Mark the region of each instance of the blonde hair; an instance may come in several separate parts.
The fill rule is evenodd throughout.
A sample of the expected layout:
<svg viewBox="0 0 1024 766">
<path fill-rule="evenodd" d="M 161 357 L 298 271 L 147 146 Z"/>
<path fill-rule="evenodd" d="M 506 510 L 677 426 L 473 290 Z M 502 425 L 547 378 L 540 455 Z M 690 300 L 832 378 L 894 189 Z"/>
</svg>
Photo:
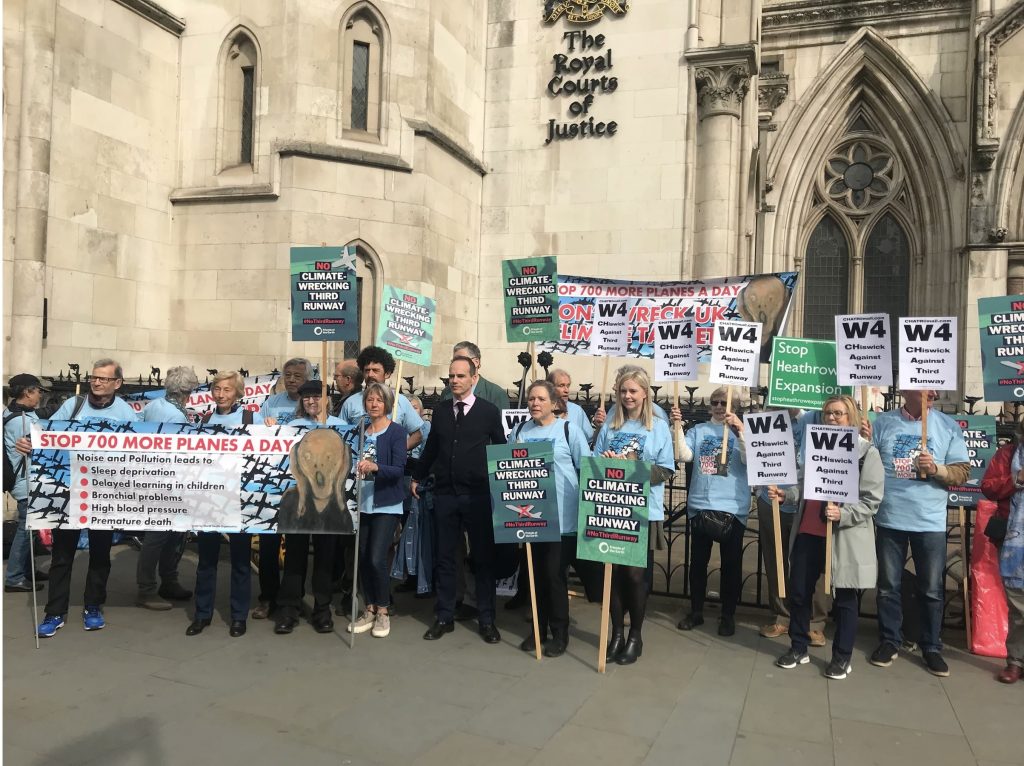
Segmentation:
<svg viewBox="0 0 1024 766">
<path fill-rule="evenodd" d="M 215 374 L 210 384 L 211 391 L 217 383 L 225 381 L 230 381 L 234 383 L 236 394 L 236 399 L 241 400 L 245 393 L 245 387 L 244 380 L 240 373 L 236 371 L 224 371 Z"/>
<path fill-rule="evenodd" d="M 629 419 L 625 412 L 625 408 L 619 400 L 621 387 L 625 382 L 632 381 L 636 383 L 644 390 L 646 395 L 641 405 L 638 419 L 645 429 L 650 430 L 653 426 L 653 403 L 651 399 L 650 380 L 646 370 L 631 365 L 620 371 L 615 381 L 615 391 L 617 404 L 612 425 L 612 429 L 620 429 Z"/>
<path fill-rule="evenodd" d="M 848 419 L 850 425 L 859 431 L 862 424 L 862 419 L 858 408 L 853 398 L 847 395 L 839 395 L 828 398 L 823 405 L 821 410 L 824 423 L 824 416 L 825 410 L 830 404 L 837 403 L 841 403 L 847 411 Z"/>
</svg>

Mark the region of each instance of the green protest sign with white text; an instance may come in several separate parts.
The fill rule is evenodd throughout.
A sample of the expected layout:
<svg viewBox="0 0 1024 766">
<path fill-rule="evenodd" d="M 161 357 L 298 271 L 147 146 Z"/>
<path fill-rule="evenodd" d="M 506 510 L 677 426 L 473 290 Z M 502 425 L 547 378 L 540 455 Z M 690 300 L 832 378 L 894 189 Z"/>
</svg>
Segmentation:
<svg viewBox="0 0 1024 766">
<path fill-rule="evenodd" d="M 508 342 L 528 342 L 557 341 L 559 337 L 559 326 L 557 284 L 557 262 L 555 257 L 549 256 L 502 261 L 502 278 L 506 326 L 506 337 Z"/>
<path fill-rule="evenodd" d="M 554 453 L 552 443 L 527 443 L 488 445 L 487 452 L 489 479 L 492 501 L 492 519 L 495 543 L 555 542 L 560 540 L 560 533 L 554 467 Z"/>
<path fill-rule="evenodd" d="M 580 495 L 577 540 L 577 558 L 627 566 L 646 567 L 648 555 L 648 510 L 647 501 L 650 494 L 650 467 L 648 463 L 636 460 L 583 457 L 580 473 Z"/>
<path fill-rule="evenodd" d="M 852 395 L 853 387 L 838 385 L 837 370 L 836 341 L 812 340 L 784 337 L 774 337 L 770 366 L 769 387 L 766 404 L 773 407 L 819 409 L 829 397 L 837 395 Z"/>
<path fill-rule="evenodd" d="M 431 361 L 436 309 L 436 302 L 433 298 L 385 284 L 383 291 L 383 298 L 378 325 L 377 345 L 388 350 L 394 358 L 422 366 L 429 366 Z"/>
</svg>

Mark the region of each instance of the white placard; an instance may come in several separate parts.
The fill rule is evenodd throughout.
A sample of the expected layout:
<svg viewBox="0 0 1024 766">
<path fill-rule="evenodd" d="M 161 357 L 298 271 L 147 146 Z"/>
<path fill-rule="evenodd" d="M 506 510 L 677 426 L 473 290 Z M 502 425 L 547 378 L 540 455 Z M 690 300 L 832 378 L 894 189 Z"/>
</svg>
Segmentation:
<svg viewBox="0 0 1024 766">
<path fill-rule="evenodd" d="M 832 502 L 841 504 L 857 502 L 859 498 L 859 459 L 857 430 L 851 427 L 809 425 L 804 440 L 805 457 L 804 470 L 804 499 Z"/>
<path fill-rule="evenodd" d="M 68 526 L 95 529 L 130 529 L 183 531 L 197 529 L 240 528 L 242 524 L 240 497 L 240 481 L 243 457 L 235 454 L 187 454 L 176 452 L 153 453 L 100 451 L 70 451 L 71 483 L 69 489 Z"/>
<path fill-rule="evenodd" d="M 915 317 L 900 319 L 899 346 L 899 387 L 904 390 L 954 390 L 957 386 L 957 317 Z"/>
<path fill-rule="evenodd" d="M 673 380 L 692 381 L 698 378 L 697 361 L 697 348 L 695 342 L 694 324 L 692 319 L 674 321 L 664 321 L 654 324 L 654 344 L 655 380 Z"/>
<path fill-rule="evenodd" d="M 712 344 L 712 358 L 708 382 L 727 385 L 756 386 L 757 382 L 760 360 L 762 323 L 756 322 L 719 320 L 715 323 Z"/>
<path fill-rule="evenodd" d="M 502 418 L 502 422 L 506 439 L 508 439 L 512 430 L 520 423 L 524 423 L 530 419 L 529 409 L 503 409 L 501 412 Z"/>
<path fill-rule="evenodd" d="M 839 315 L 835 317 L 837 376 L 839 385 L 866 386 L 889 386 L 893 383 L 891 338 L 889 314 Z"/>
<path fill-rule="evenodd" d="M 629 312 L 629 299 L 606 299 L 602 298 L 595 300 L 595 308 L 592 319 L 591 354 L 597 356 L 625 356 L 628 350 L 630 335 Z"/>
<path fill-rule="evenodd" d="M 798 481 L 792 423 L 788 412 L 782 411 L 748 413 L 743 416 L 746 430 L 745 448 L 748 483 L 752 486 L 795 485 Z"/>
</svg>

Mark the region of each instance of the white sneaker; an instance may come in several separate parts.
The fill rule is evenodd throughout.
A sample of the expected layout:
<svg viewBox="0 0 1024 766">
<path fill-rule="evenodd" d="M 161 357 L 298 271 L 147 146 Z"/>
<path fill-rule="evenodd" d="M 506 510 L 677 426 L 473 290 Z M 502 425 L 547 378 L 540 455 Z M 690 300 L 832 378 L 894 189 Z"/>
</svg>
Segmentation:
<svg viewBox="0 0 1024 766">
<path fill-rule="evenodd" d="M 363 614 L 356 619 L 354 623 L 350 623 L 347 627 L 348 632 L 357 634 L 366 632 L 370 630 L 375 626 L 376 614 L 368 609 L 366 609 Z"/>
<path fill-rule="evenodd" d="M 377 612 L 375 616 L 376 618 L 372 628 L 372 636 L 381 638 L 389 636 L 390 631 L 390 621 L 389 614 L 381 612 Z"/>
</svg>

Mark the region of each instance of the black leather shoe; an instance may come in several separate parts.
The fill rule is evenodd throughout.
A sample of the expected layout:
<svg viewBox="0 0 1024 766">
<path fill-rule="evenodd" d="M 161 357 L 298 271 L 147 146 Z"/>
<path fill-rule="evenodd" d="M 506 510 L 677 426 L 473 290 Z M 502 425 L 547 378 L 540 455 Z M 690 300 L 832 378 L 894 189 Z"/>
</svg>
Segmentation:
<svg viewBox="0 0 1024 766">
<path fill-rule="evenodd" d="M 29 592 L 33 591 L 32 583 L 28 580 L 24 580 L 19 583 L 9 585 L 5 584 L 4 588 L 4 592 L 12 593 Z M 34 590 L 39 591 L 43 589 L 43 583 L 37 582 Z"/>
<path fill-rule="evenodd" d="M 321 616 L 316 616 L 311 619 L 311 623 L 315 631 L 318 633 L 324 634 L 333 632 L 335 626 L 329 612 Z"/>
<path fill-rule="evenodd" d="M 454 630 L 454 626 L 453 622 L 441 622 L 436 619 L 433 624 L 423 635 L 424 640 L 437 640 L 447 633 L 452 633 Z"/>
<path fill-rule="evenodd" d="M 229 631 L 230 637 L 240 637 L 246 633 L 246 620 L 233 620 L 230 625 Z"/>
<path fill-rule="evenodd" d="M 694 628 L 704 624 L 704 619 L 702 613 L 697 613 L 691 612 L 683 617 L 677 624 L 677 628 L 680 630 L 687 631 L 693 630 Z"/>
<path fill-rule="evenodd" d="M 48 573 L 40 570 L 35 570 L 35 580 L 38 582 L 43 582 L 48 581 L 49 577 Z"/>
<path fill-rule="evenodd" d="M 169 583 L 161 586 L 158 590 L 158 595 L 167 600 L 173 600 L 184 601 L 192 598 L 193 592 L 184 588 L 179 583 Z"/>
<path fill-rule="evenodd" d="M 612 635 L 607 646 L 606 657 L 606 662 L 614 662 L 621 651 L 622 651 L 625 644 L 625 639 L 622 633 L 617 633 Z"/>
<path fill-rule="evenodd" d="M 298 623 L 298 619 L 290 616 L 283 616 L 276 620 L 274 628 L 275 634 L 284 635 L 291 634 Z"/>
<path fill-rule="evenodd" d="M 466 604 L 457 604 L 454 613 L 454 621 L 467 621 L 475 619 L 478 617 L 478 612 L 477 608 Z"/>
<path fill-rule="evenodd" d="M 200 634 L 203 630 L 211 624 L 211 619 L 195 619 L 188 627 L 186 630 L 186 636 L 192 636 Z"/>
<path fill-rule="evenodd" d="M 615 659 L 615 662 L 620 665 L 627 665 L 635 663 L 642 654 L 643 644 L 642 639 L 632 636 L 630 636 L 626 642 L 625 646 Z"/>
<path fill-rule="evenodd" d="M 536 649 L 536 644 L 534 639 L 534 635 L 531 631 L 522 641 L 519 646 L 521 650 L 527 653 L 534 653 Z"/>
<path fill-rule="evenodd" d="M 568 640 L 568 633 L 554 632 L 552 638 L 545 642 L 543 646 L 543 656 L 551 658 L 559 657 L 564 654 L 567 648 Z"/>
<path fill-rule="evenodd" d="M 481 624 L 478 629 L 479 634 L 484 641 L 489 644 L 497 644 L 502 640 L 499 631 L 493 623 L 487 624 Z"/>
<path fill-rule="evenodd" d="M 736 633 L 735 621 L 732 616 L 722 615 L 720 618 L 717 632 L 719 636 L 732 636 Z"/>
</svg>

